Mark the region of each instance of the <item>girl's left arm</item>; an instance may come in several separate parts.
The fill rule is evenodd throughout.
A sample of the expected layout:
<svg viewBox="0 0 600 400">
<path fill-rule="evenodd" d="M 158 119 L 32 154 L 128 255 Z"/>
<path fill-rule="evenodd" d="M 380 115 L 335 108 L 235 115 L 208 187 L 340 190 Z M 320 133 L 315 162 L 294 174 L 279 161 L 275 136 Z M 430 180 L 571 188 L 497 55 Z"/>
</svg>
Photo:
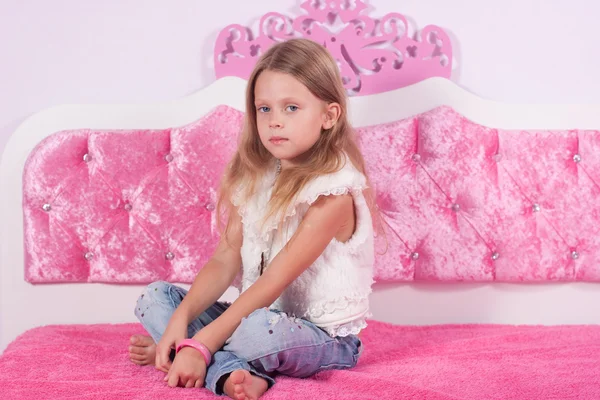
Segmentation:
<svg viewBox="0 0 600 400">
<path fill-rule="evenodd" d="M 213 354 L 222 347 L 225 342 L 235 331 L 242 319 L 258 309 L 269 306 L 280 296 L 287 286 L 291 283 L 319 257 L 354 210 L 353 200 L 351 194 L 339 196 L 323 196 L 313 203 L 305 215 L 299 227 L 289 242 L 277 255 L 261 277 L 254 284 L 238 297 L 234 303 L 219 317 L 196 334 L 194 339 L 204 344 Z"/>
</svg>

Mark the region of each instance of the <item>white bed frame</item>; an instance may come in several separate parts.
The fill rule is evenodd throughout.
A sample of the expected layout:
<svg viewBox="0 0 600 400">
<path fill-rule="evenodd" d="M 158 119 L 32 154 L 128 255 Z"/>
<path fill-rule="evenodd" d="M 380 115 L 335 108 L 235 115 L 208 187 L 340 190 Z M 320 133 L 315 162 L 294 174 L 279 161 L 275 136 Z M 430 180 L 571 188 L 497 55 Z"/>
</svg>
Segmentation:
<svg viewBox="0 0 600 400">
<path fill-rule="evenodd" d="M 33 327 L 49 324 L 98 323 L 119 323 L 136 321 L 132 309 L 143 286 L 89 283 L 75 284 L 28 284 L 24 279 L 23 223 L 22 210 L 22 173 L 27 156 L 40 141 L 52 133 L 65 129 L 86 128 L 109 129 L 152 128 L 158 129 L 187 124 L 197 119 L 221 103 L 244 111 L 245 80 L 230 77 L 219 80 L 190 96 L 167 103 L 139 105 L 62 105 L 42 111 L 28 118 L 14 133 L 8 142 L 0 164 L 0 223 L 1 227 L 0 252 L 0 352 L 18 335 Z M 411 283 L 407 284 L 377 284 L 371 299 L 374 319 L 400 324 L 481 323 L 536 324 L 600 323 L 600 284 L 585 283 L 533 284 Z M 510 129 L 600 129 L 600 105 L 524 105 L 499 103 L 482 99 L 443 78 L 432 78 L 412 86 L 385 93 L 350 98 L 350 118 L 355 127 L 397 120 L 426 111 L 443 104 L 451 105 L 470 120 L 492 127 Z M 232 289 L 223 296 L 231 300 L 238 294 Z"/>
</svg>

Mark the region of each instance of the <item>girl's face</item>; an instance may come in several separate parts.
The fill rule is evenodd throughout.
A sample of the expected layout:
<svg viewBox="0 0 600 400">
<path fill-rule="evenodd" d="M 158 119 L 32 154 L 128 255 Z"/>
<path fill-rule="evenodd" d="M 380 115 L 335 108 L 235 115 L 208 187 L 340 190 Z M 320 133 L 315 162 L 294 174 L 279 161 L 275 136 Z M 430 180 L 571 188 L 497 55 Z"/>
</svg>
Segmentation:
<svg viewBox="0 0 600 400">
<path fill-rule="evenodd" d="M 340 106 L 336 103 L 328 104 L 316 97 L 301 83 L 289 74 L 266 70 L 261 73 L 256 81 L 254 93 L 257 126 L 261 142 L 274 157 L 281 160 L 283 169 L 304 162 L 303 155 L 319 140 L 322 129 L 330 129 L 340 116 Z"/>
</svg>

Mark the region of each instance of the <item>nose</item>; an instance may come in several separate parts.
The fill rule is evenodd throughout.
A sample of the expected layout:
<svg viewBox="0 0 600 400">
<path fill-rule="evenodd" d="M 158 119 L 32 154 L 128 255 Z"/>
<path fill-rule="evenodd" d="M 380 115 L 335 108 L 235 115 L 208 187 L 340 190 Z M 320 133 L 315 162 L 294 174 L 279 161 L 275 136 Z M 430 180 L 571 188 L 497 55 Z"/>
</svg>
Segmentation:
<svg viewBox="0 0 600 400">
<path fill-rule="evenodd" d="M 280 119 L 278 115 L 275 114 L 277 113 L 272 113 L 269 120 L 269 127 L 273 129 L 282 127 L 282 124 Z"/>
</svg>

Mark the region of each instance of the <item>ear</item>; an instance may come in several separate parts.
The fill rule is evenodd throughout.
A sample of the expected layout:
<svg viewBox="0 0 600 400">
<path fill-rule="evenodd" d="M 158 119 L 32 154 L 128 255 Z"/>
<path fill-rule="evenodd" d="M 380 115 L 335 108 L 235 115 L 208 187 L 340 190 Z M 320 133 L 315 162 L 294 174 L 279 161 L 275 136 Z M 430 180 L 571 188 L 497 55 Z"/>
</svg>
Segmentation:
<svg viewBox="0 0 600 400">
<path fill-rule="evenodd" d="M 321 127 L 325 130 L 331 129 L 335 124 L 338 120 L 341 114 L 341 106 L 337 103 L 330 103 L 325 106 L 324 121 Z"/>
</svg>

